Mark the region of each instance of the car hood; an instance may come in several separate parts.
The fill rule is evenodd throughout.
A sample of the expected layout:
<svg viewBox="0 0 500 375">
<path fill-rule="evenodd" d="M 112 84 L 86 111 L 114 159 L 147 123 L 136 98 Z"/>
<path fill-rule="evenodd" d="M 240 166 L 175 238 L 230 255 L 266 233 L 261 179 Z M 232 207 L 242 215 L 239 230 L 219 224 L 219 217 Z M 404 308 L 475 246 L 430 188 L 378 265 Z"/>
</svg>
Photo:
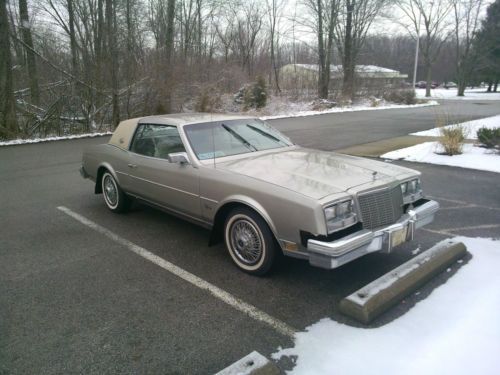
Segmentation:
<svg viewBox="0 0 500 375">
<path fill-rule="evenodd" d="M 216 164 L 218 168 L 258 179 L 296 192 L 315 199 L 320 199 L 332 194 L 345 192 L 352 188 L 376 181 L 380 183 L 390 181 L 400 176 L 419 173 L 409 169 L 382 162 L 330 152 L 300 148 L 296 149 L 250 156 L 248 157 Z"/>
</svg>

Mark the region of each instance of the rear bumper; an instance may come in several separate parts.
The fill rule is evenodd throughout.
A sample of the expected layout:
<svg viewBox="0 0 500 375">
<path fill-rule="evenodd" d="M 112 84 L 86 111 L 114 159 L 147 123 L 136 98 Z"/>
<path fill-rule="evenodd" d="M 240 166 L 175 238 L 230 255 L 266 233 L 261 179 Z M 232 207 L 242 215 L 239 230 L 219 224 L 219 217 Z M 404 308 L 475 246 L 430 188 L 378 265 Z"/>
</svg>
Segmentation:
<svg viewBox="0 0 500 375">
<path fill-rule="evenodd" d="M 312 239 L 308 239 L 307 246 L 309 254 L 309 261 L 311 265 L 323 268 L 330 269 L 336 268 L 368 253 L 380 251 L 389 253 L 397 246 L 413 239 L 415 230 L 432 222 L 436 213 L 440 207 L 437 201 L 427 200 L 424 203 L 406 213 L 395 223 L 389 226 L 373 230 L 364 229 L 338 240 L 330 242 L 325 242 Z"/>
</svg>

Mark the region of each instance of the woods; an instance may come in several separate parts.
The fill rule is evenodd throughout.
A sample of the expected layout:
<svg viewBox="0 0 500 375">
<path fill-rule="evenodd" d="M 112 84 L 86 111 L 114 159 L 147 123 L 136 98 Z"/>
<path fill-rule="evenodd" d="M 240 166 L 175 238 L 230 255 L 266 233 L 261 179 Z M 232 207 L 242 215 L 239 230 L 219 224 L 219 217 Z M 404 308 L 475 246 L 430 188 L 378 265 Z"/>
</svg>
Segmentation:
<svg viewBox="0 0 500 375">
<path fill-rule="evenodd" d="M 221 95 L 234 95 L 245 85 L 264 77 L 270 93 L 295 99 L 304 94 L 298 88 L 292 92 L 281 89 L 280 68 L 287 64 L 318 64 L 317 98 L 353 101 L 360 95 L 355 69 L 357 64 L 378 65 L 412 75 L 412 63 L 417 35 L 420 39 L 419 77 L 426 79 L 429 93 L 431 80 L 448 81 L 455 80 L 458 84 L 458 95 L 463 95 L 466 85 L 486 81 L 495 91 L 499 75 L 497 25 L 499 0 L 490 6 L 486 19 L 482 18 L 486 4 L 481 1 L 463 0 L 401 0 L 395 3 L 384 0 L 300 0 L 293 2 L 282 0 L 45 0 L 2 0 L 0 8 L 0 135 L 2 139 L 55 135 L 113 129 L 122 119 L 136 116 L 194 110 L 203 95 L 210 96 L 215 103 Z M 332 64 L 341 65 L 343 77 L 341 91 L 332 90 L 330 77 Z M 384 24 L 400 24 L 402 31 L 388 35 L 380 31 Z"/>
</svg>

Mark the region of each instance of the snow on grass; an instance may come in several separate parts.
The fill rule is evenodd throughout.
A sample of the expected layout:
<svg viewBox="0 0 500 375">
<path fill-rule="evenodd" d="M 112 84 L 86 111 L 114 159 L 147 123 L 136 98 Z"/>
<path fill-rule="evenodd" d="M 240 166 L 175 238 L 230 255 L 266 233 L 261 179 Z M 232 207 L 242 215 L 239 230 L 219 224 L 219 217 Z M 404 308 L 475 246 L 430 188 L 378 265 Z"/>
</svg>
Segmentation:
<svg viewBox="0 0 500 375">
<path fill-rule="evenodd" d="M 431 99 L 454 100 L 500 100 L 500 92 L 494 93 L 490 93 L 486 92 L 486 88 L 466 89 L 464 95 L 466 96 L 460 97 L 457 96 L 457 89 L 455 88 L 446 89 L 442 88 L 435 89 L 431 89 Z M 418 98 L 425 98 L 426 89 L 415 89 Z"/>
<path fill-rule="evenodd" d="M 73 135 L 63 136 L 54 136 L 45 138 L 23 139 L 18 139 L 6 141 L 0 141 L 0 146 L 9 146 L 14 145 L 29 144 L 54 141 L 85 138 L 96 137 L 111 135 L 113 132 L 105 132 L 103 133 L 89 133 Z"/>
<path fill-rule="evenodd" d="M 296 333 L 295 347 L 280 350 L 272 356 L 277 359 L 284 355 L 297 357 L 296 366 L 290 373 L 297 374 L 408 375 L 414 374 L 439 375 L 445 374 L 464 375 L 472 374 L 495 375 L 500 371 L 500 320 L 498 316 L 500 309 L 500 241 L 478 238 L 456 237 L 457 241 L 463 241 L 473 258 L 444 284 L 433 291 L 426 299 L 419 302 L 405 314 L 387 325 L 372 329 L 351 327 L 325 318 L 307 328 L 306 332 Z"/>
<path fill-rule="evenodd" d="M 459 125 L 464 128 L 466 139 L 477 139 L 477 132 L 480 128 L 484 127 L 491 128 L 500 128 L 500 115 L 495 116 L 461 123 Z M 440 130 L 441 128 L 437 127 L 429 130 L 412 133 L 409 135 L 424 136 L 429 136 L 438 137 L 441 135 Z M 452 124 L 445 127 L 446 128 L 451 128 L 457 125 Z"/>
<path fill-rule="evenodd" d="M 439 154 L 442 150 L 439 142 L 424 142 L 413 146 L 389 152 L 379 156 L 385 159 L 402 160 L 442 165 L 475 169 L 500 173 L 500 156 L 491 150 L 469 144 L 464 144 L 462 154 L 451 156 Z"/>
</svg>

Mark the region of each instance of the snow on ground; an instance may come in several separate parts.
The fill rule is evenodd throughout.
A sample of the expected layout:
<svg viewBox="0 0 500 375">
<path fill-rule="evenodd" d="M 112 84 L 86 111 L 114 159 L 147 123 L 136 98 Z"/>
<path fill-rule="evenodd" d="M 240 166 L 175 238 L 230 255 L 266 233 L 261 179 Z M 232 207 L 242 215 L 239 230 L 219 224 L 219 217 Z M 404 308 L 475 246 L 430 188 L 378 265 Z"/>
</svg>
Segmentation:
<svg viewBox="0 0 500 375">
<path fill-rule="evenodd" d="M 439 375 L 445 374 L 464 375 L 474 374 L 497 375 L 500 370 L 500 320 L 498 316 L 500 309 L 500 271 L 500 241 L 478 238 L 456 237 L 464 243 L 474 257 L 443 285 L 434 290 L 427 298 L 419 302 L 405 314 L 388 324 L 378 328 L 354 328 L 325 318 L 307 328 L 306 332 L 296 333 L 295 347 L 279 350 L 272 358 L 279 359 L 282 355 L 298 356 L 293 374 L 388 375 L 412 374 Z"/>
<path fill-rule="evenodd" d="M 315 115 L 331 113 L 350 112 L 360 111 L 393 109 L 410 108 L 422 107 L 439 105 L 439 103 L 433 100 L 424 103 L 411 105 L 391 104 L 393 103 L 382 102 L 377 106 L 372 106 L 365 103 L 355 104 L 351 106 L 341 107 L 335 107 L 321 111 L 307 110 L 293 110 L 293 107 L 288 109 L 282 113 L 272 115 L 260 116 L 261 119 L 265 120 L 282 118 L 314 116 Z"/>
<path fill-rule="evenodd" d="M 480 147 L 470 144 L 464 144 L 461 155 L 448 156 L 439 154 L 442 150 L 439 142 L 424 142 L 413 146 L 389 152 L 379 156 L 384 159 L 401 160 L 435 164 L 474 169 L 500 173 L 500 156 L 493 150 Z"/>
<path fill-rule="evenodd" d="M 434 99 L 462 100 L 500 100 L 500 92 L 494 93 L 487 93 L 485 88 L 481 88 L 469 89 L 465 90 L 464 97 L 458 97 L 456 88 L 445 89 L 443 88 L 438 88 L 434 89 L 431 89 L 431 98 Z M 425 98 L 426 89 L 415 89 L 418 98 Z"/>
<path fill-rule="evenodd" d="M 24 144 L 28 144 L 53 141 L 84 138 L 95 137 L 110 135 L 113 133 L 111 132 L 106 132 L 104 133 L 90 133 L 73 135 L 63 136 L 56 136 L 44 138 L 24 139 L 18 139 L 7 141 L 0 141 L 0 146 L 7 146 Z"/>
<path fill-rule="evenodd" d="M 483 127 L 492 128 L 500 128 L 500 115 L 495 116 L 466 122 L 459 124 L 463 127 L 466 134 L 466 139 L 477 139 L 477 130 Z M 410 135 L 423 136 L 432 136 L 437 137 L 441 135 L 440 131 L 440 127 L 428 130 L 415 133 L 411 133 Z M 457 125 L 453 124 L 446 126 L 446 129 Z"/>
<path fill-rule="evenodd" d="M 324 110 L 309 110 L 313 106 L 313 102 L 294 102 L 272 96 L 267 105 L 264 109 L 258 111 L 254 110 L 239 113 L 239 114 L 258 117 L 264 120 L 273 119 L 295 117 L 302 117 L 330 113 L 362 111 L 421 107 L 439 105 L 439 103 L 431 100 L 425 103 L 410 105 L 402 105 L 389 103 L 381 100 L 377 102 L 377 107 L 371 106 L 368 101 L 364 101 L 345 107 L 336 107 Z M 7 141 L 0 141 L 0 146 L 5 146 L 36 143 L 50 141 L 93 137 L 113 134 L 109 132 L 106 133 L 94 133 L 64 136 L 30 139 L 19 139 Z M 235 109 L 240 107 L 232 105 L 224 108 L 224 112 L 235 114 Z"/>
</svg>

